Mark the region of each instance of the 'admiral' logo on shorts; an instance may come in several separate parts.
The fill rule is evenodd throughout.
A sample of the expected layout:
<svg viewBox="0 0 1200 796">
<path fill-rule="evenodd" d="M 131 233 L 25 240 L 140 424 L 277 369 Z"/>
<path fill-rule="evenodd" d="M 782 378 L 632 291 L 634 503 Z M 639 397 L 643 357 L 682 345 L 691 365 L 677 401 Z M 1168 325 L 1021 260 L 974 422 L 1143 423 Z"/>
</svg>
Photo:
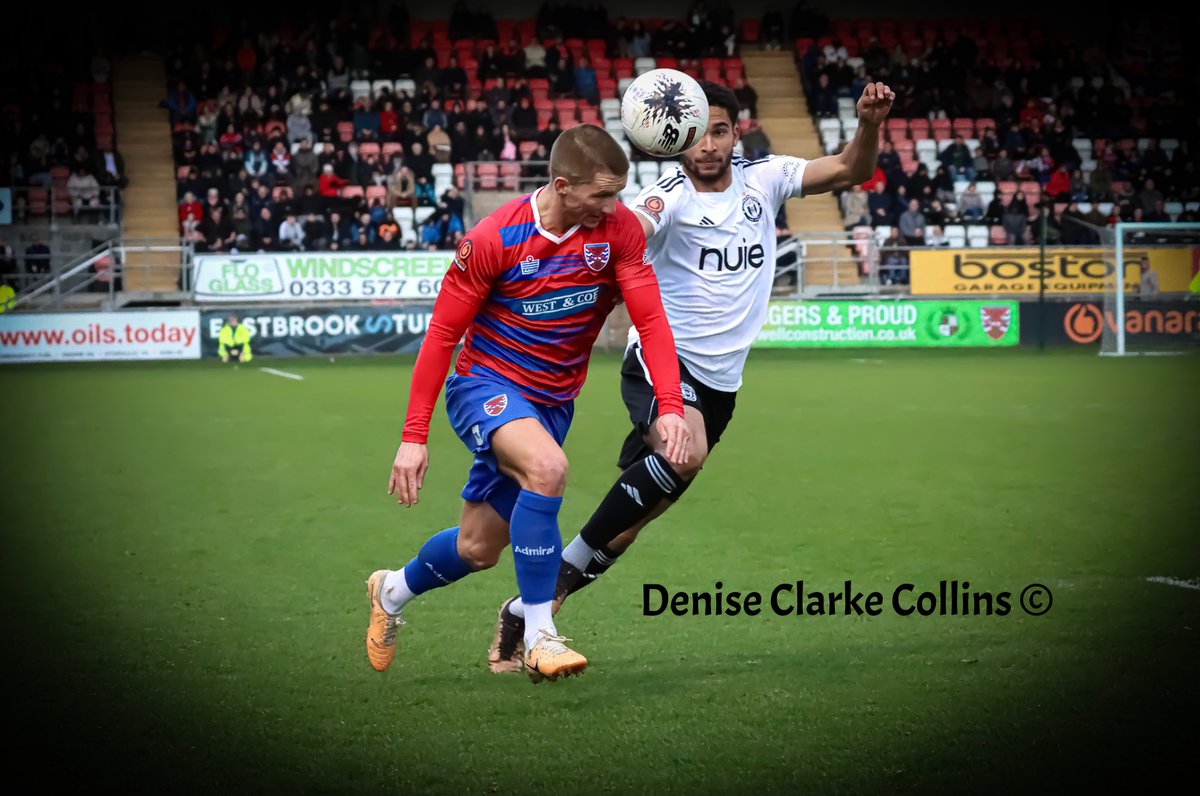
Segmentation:
<svg viewBox="0 0 1200 796">
<path fill-rule="evenodd" d="M 601 271 L 607 266 L 610 256 L 610 246 L 608 242 L 601 243 L 588 243 L 584 244 L 584 257 L 586 265 L 592 270 L 597 272 Z"/>
<path fill-rule="evenodd" d="M 500 394 L 484 402 L 483 407 L 486 414 L 493 417 L 500 415 L 507 407 L 508 401 L 507 394 Z"/>
<path fill-rule="evenodd" d="M 681 382 L 680 385 L 683 399 L 687 401 L 697 401 L 697 396 L 695 391 L 692 386 L 685 382 Z"/>
</svg>

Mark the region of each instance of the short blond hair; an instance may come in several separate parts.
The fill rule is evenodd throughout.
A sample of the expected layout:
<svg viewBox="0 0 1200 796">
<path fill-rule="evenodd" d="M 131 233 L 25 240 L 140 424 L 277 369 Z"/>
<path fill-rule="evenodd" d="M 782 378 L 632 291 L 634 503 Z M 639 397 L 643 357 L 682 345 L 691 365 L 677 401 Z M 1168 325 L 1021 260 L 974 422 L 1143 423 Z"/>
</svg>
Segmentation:
<svg viewBox="0 0 1200 796">
<path fill-rule="evenodd" d="M 555 140 L 550 155 L 550 178 L 564 177 L 572 185 L 593 182 L 597 173 L 604 171 L 619 177 L 627 177 L 629 161 L 624 151 L 612 136 L 601 128 L 585 124 L 566 130 Z"/>
</svg>

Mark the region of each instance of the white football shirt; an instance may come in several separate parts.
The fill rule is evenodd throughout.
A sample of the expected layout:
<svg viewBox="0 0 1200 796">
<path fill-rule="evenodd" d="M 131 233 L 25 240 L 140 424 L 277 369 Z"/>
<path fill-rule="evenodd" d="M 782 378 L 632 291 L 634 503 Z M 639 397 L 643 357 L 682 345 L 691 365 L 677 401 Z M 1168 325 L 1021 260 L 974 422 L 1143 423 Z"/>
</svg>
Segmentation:
<svg viewBox="0 0 1200 796">
<path fill-rule="evenodd" d="M 773 155 L 752 162 L 735 155 L 731 163 L 732 182 L 724 192 L 698 192 L 680 166 L 641 191 L 632 208 L 654 226 L 647 243 L 647 259 L 653 264 L 664 305 L 680 357 L 699 381 L 716 390 L 732 392 L 740 388 L 745 359 L 765 320 L 774 277 L 776 244 L 775 217 L 788 197 L 800 197 L 807 159 Z M 637 339 L 636 329 L 630 329 L 630 344 Z"/>
</svg>

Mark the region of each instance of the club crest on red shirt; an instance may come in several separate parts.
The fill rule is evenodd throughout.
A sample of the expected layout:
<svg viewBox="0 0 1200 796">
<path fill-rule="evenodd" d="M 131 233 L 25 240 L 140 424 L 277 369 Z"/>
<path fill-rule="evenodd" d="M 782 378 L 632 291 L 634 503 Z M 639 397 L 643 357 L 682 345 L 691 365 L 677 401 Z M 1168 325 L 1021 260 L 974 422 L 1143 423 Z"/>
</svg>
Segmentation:
<svg viewBox="0 0 1200 796">
<path fill-rule="evenodd" d="M 610 246 L 608 242 L 601 243 L 588 243 L 584 244 L 584 257 L 586 265 L 592 270 L 598 272 L 603 270 L 608 265 L 610 254 Z"/>
<path fill-rule="evenodd" d="M 500 394 L 484 402 L 483 407 L 486 414 L 493 417 L 500 415 L 507 407 L 508 401 L 507 394 Z"/>
</svg>

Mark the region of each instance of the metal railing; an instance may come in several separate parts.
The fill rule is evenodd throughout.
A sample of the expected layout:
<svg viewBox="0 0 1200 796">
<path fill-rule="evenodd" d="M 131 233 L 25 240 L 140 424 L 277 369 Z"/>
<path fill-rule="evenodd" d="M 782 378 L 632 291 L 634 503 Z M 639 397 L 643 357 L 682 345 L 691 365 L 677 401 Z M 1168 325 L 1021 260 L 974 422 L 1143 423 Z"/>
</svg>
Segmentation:
<svg viewBox="0 0 1200 796">
<path fill-rule="evenodd" d="M 58 310 L 81 303 L 78 299 L 94 298 L 96 303 L 115 309 L 121 302 L 126 278 L 135 274 L 142 276 L 144 282 L 153 283 L 152 272 L 163 269 L 177 275 L 178 294 L 183 297 L 190 289 L 190 274 L 193 249 L 191 244 L 176 238 L 146 238 L 142 239 L 119 239 L 108 241 L 75 258 L 56 273 L 49 275 L 32 275 L 37 281 L 19 288 L 16 296 L 10 303 L 9 310 Z M 149 256 L 177 254 L 179 258 L 169 257 L 165 261 Z"/>
<path fill-rule="evenodd" d="M 99 188 L 97 196 L 86 201 L 81 197 L 72 196 L 70 191 L 64 186 L 50 182 L 46 187 L 34 186 L 12 187 L 12 224 L 25 224 L 48 221 L 52 230 L 58 228 L 59 223 L 76 223 L 118 225 L 121 221 L 121 190 L 112 186 Z"/>
</svg>

